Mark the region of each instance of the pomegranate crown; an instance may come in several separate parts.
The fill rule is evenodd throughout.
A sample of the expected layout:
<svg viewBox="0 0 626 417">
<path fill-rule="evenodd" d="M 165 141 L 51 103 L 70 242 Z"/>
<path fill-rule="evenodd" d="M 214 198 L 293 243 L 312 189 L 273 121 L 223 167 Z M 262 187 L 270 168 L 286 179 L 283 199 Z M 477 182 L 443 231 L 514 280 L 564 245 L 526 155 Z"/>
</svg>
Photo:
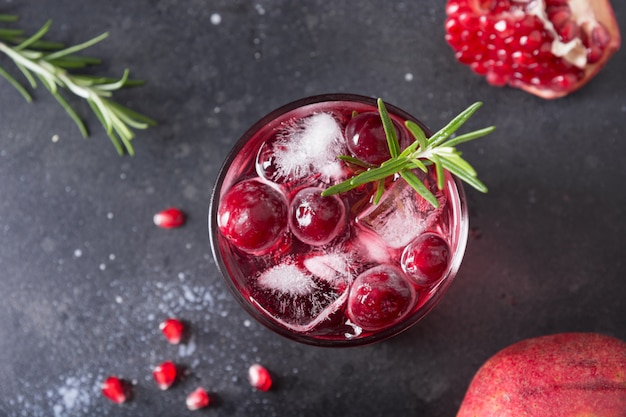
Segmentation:
<svg viewBox="0 0 626 417">
<path fill-rule="evenodd" d="M 421 196 L 435 207 L 439 206 L 438 200 L 423 182 L 412 170 L 417 169 L 427 172 L 429 166 L 434 165 L 437 176 L 437 187 L 441 190 L 444 186 L 444 174 L 446 170 L 479 191 L 487 193 L 487 188 L 478 178 L 475 170 L 461 155 L 456 146 L 462 143 L 482 137 L 494 131 L 496 126 L 491 126 L 456 136 L 455 132 L 482 106 L 482 102 L 475 102 L 455 117 L 441 129 L 428 138 L 424 132 L 416 122 L 408 120 L 404 122 L 406 128 L 414 138 L 413 142 L 401 151 L 395 128 L 382 99 L 378 97 L 377 104 L 391 157 L 379 165 L 373 165 L 352 156 L 341 155 L 337 158 L 364 169 L 360 173 L 340 183 L 329 187 L 322 192 L 323 197 L 348 191 L 367 183 L 377 182 L 377 190 L 373 201 L 376 205 L 383 194 L 386 178 L 398 175 L 404 180 Z"/>
</svg>

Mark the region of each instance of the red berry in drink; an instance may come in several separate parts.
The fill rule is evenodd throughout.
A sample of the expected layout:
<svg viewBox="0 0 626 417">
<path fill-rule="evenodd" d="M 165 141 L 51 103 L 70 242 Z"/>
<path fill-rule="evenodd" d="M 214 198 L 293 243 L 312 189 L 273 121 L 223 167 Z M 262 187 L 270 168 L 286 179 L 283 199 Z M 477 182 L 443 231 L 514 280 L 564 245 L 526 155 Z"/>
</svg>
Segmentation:
<svg viewBox="0 0 626 417">
<path fill-rule="evenodd" d="M 366 330 L 374 331 L 383 329 L 396 323 L 407 314 L 416 301 L 416 295 L 413 287 L 397 267 L 390 265 L 380 265 L 364 272 L 355 279 L 350 290 L 347 313 L 352 322 Z"/>
<path fill-rule="evenodd" d="M 248 253 L 260 254 L 269 250 L 278 242 L 285 231 L 287 224 L 287 204 L 281 193 L 272 187 L 255 179 L 241 181 L 235 185 L 221 198 L 217 219 L 218 227 L 222 235 L 236 247 Z"/>
<path fill-rule="evenodd" d="M 116 376 L 110 376 L 101 384 L 101 391 L 104 396 L 113 402 L 119 404 L 126 402 L 128 400 L 129 394 L 128 396 L 127 384 Z"/>
<path fill-rule="evenodd" d="M 345 206 L 341 199 L 335 195 L 326 197 L 321 196 L 322 188 L 310 187 L 299 191 L 294 197 L 291 204 L 289 223 L 292 233 L 301 241 L 309 245 L 318 246 L 326 244 L 335 238 L 343 228 L 345 224 L 346 212 Z"/>
<path fill-rule="evenodd" d="M 272 380 L 271 376 L 269 372 L 266 368 L 259 364 L 254 364 L 250 366 L 248 373 L 248 379 L 251 385 L 255 388 L 261 391 L 267 391 L 271 388 L 272 384 Z"/>
<path fill-rule="evenodd" d="M 177 373 L 177 369 L 175 364 L 170 361 L 166 361 L 154 368 L 153 373 L 153 377 L 158 387 L 162 390 L 166 390 L 172 386 L 176 379 Z"/>
<path fill-rule="evenodd" d="M 345 134 L 349 151 L 357 158 L 364 162 L 374 165 L 378 165 L 387 160 L 391 157 L 386 136 L 380 115 L 376 112 L 367 112 L 358 115 L 351 119 L 345 129 Z M 397 137 L 400 143 L 402 143 L 401 137 L 403 130 L 394 122 Z"/>
<path fill-rule="evenodd" d="M 184 224 L 186 220 L 186 216 L 184 212 L 177 208 L 172 207 L 161 211 L 154 215 L 153 220 L 155 225 L 167 229 L 180 227 Z"/>
<path fill-rule="evenodd" d="M 439 235 L 432 233 L 425 233 L 417 238 L 408 245 L 404 250 L 401 258 L 401 262 L 404 272 L 418 284 L 426 286 L 431 285 L 439 281 L 444 275 L 448 268 L 450 255 L 450 249 L 448 243 Z"/>
<path fill-rule="evenodd" d="M 183 338 L 185 330 L 184 324 L 179 320 L 175 318 L 170 318 L 160 323 L 159 327 L 161 331 L 169 343 L 174 344 L 179 344 Z"/>
<path fill-rule="evenodd" d="M 193 391 L 187 396 L 186 401 L 187 408 L 191 411 L 194 411 L 208 406 L 210 402 L 210 398 L 206 390 L 202 387 L 198 387 L 197 389 Z"/>
</svg>

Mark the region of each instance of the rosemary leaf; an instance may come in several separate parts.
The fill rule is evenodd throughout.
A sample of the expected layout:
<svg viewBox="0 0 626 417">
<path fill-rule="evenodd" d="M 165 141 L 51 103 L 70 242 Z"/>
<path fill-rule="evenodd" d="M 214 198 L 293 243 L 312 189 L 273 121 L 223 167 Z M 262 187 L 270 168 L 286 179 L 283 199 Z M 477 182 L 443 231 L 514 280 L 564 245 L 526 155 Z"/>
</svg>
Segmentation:
<svg viewBox="0 0 626 417">
<path fill-rule="evenodd" d="M 29 83 L 32 88 L 36 88 L 37 84 L 35 79 L 29 71 L 21 64 L 15 63 L 18 68 L 22 73 Z"/>
<path fill-rule="evenodd" d="M 412 121 L 408 120 L 404 123 L 406 127 L 416 140 L 416 141 L 408 147 L 412 149 L 410 152 L 415 151 L 418 147 L 422 149 L 426 149 L 427 145 L 427 139 L 424 132 L 418 124 Z"/>
<path fill-rule="evenodd" d="M 385 190 L 384 185 L 384 180 L 379 180 L 377 183 L 377 187 L 375 196 L 374 197 L 373 202 L 374 204 L 378 204 Z"/>
<path fill-rule="evenodd" d="M 108 37 L 108 33 L 106 32 L 102 34 L 85 42 L 55 52 L 47 55 L 45 58 L 46 61 L 52 61 L 59 58 L 78 52 L 87 48 L 99 42 Z"/>
<path fill-rule="evenodd" d="M 84 138 L 88 137 L 88 132 L 84 124 L 78 115 L 64 98 L 57 92 L 52 93 L 53 97 L 58 101 L 78 127 L 81 133 Z"/>
<path fill-rule="evenodd" d="M 483 104 L 480 102 L 476 102 L 470 106 L 462 112 L 451 121 L 443 128 L 431 136 L 429 140 L 429 147 L 435 147 L 439 145 L 449 137 L 453 133 L 461 127 Z"/>
<path fill-rule="evenodd" d="M 432 205 L 436 208 L 438 208 L 439 204 L 436 198 L 418 177 L 412 172 L 408 170 L 404 170 L 399 173 L 402 177 L 415 191 Z"/>
<path fill-rule="evenodd" d="M 321 195 L 326 196 L 349 191 L 361 185 L 372 182 L 378 182 L 374 198 L 374 203 L 378 202 L 382 195 L 386 178 L 398 175 L 405 181 L 420 195 L 434 206 L 438 208 L 438 201 L 433 194 L 412 170 L 419 169 L 428 174 L 428 167 L 434 164 L 438 188 L 443 189 L 445 185 L 445 170 L 482 192 L 487 192 L 487 187 L 477 178 L 477 174 L 473 167 L 463 158 L 455 146 L 462 143 L 482 137 L 494 131 L 495 127 L 492 126 L 450 138 L 483 104 L 476 102 L 463 111 L 444 127 L 428 138 L 417 123 L 410 121 L 405 121 L 405 126 L 415 140 L 400 152 L 397 138 L 393 124 L 382 100 L 377 100 L 381 120 L 385 129 L 385 133 L 391 157 L 377 166 L 372 166 L 352 156 L 338 156 L 338 158 L 349 163 L 367 169 L 350 178 L 323 191 Z"/>
<path fill-rule="evenodd" d="M 353 189 L 358 187 L 360 185 L 355 185 L 351 182 L 351 178 L 347 180 L 329 187 L 322 191 L 321 196 L 329 196 L 333 195 L 347 192 Z"/>
<path fill-rule="evenodd" d="M 441 162 L 444 168 L 477 190 L 481 192 L 486 193 L 488 188 L 475 176 L 470 175 L 465 171 L 461 169 L 456 165 L 447 160 L 442 158 Z"/>
<path fill-rule="evenodd" d="M 31 96 L 26 89 L 22 87 L 16 79 L 7 72 L 4 68 L 0 67 L 0 75 L 5 78 L 8 82 L 16 88 L 20 94 L 24 97 L 27 102 L 32 102 L 32 98 Z"/>
<path fill-rule="evenodd" d="M 439 190 L 442 190 L 444 187 L 444 182 L 445 178 L 444 169 L 441 160 L 437 155 L 438 154 L 434 154 L 431 158 L 435 165 L 436 174 L 437 180 L 437 185 Z"/>
<path fill-rule="evenodd" d="M 378 110 L 381 118 L 385 134 L 386 134 L 387 142 L 391 157 L 393 158 L 397 157 L 400 152 L 400 148 L 395 130 L 395 129 L 382 99 L 379 98 L 377 101 Z"/>
<path fill-rule="evenodd" d="M 480 129 L 472 132 L 457 136 L 445 142 L 445 146 L 452 147 L 456 146 L 459 144 L 473 140 L 484 136 L 491 133 L 495 130 L 495 126 Z"/>
<path fill-rule="evenodd" d="M 113 110 L 117 112 L 123 113 L 129 117 L 144 124 L 148 126 L 156 126 L 157 122 L 153 119 L 120 104 L 109 100 L 108 104 L 111 108 Z"/>
<path fill-rule="evenodd" d="M 98 90 L 107 91 L 117 90 L 123 87 L 127 81 L 129 75 L 129 71 L 130 70 L 126 69 L 123 74 L 122 78 L 117 81 L 109 83 L 101 84 L 96 87 Z"/>
<path fill-rule="evenodd" d="M 337 158 L 346 162 L 363 168 L 368 169 L 373 167 L 371 164 L 361 161 L 357 158 L 351 156 L 345 155 L 338 155 Z"/>
<path fill-rule="evenodd" d="M 3 39 L 7 41 L 12 41 L 17 37 L 21 35 L 23 35 L 24 31 L 23 30 L 13 29 L 0 28 L 0 39 Z"/>
<path fill-rule="evenodd" d="M 97 58 L 78 56 L 71 55 L 69 56 L 62 57 L 52 60 L 47 61 L 54 65 L 67 69 L 72 69 L 83 68 L 92 65 L 96 65 L 102 62 Z"/>
<path fill-rule="evenodd" d="M 20 18 L 16 15 L 14 15 L 0 14 L 0 22 L 15 22 Z"/>
<path fill-rule="evenodd" d="M 37 32 L 17 45 L 13 49 L 17 51 L 20 51 L 29 47 L 34 43 L 38 41 L 48 32 L 52 22 L 51 20 L 48 20 Z"/>
<path fill-rule="evenodd" d="M 386 178 L 393 175 L 406 168 L 409 160 L 405 159 L 391 159 L 384 163 L 379 167 L 368 170 L 354 177 L 350 180 L 352 184 L 356 186 Z"/>
</svg>

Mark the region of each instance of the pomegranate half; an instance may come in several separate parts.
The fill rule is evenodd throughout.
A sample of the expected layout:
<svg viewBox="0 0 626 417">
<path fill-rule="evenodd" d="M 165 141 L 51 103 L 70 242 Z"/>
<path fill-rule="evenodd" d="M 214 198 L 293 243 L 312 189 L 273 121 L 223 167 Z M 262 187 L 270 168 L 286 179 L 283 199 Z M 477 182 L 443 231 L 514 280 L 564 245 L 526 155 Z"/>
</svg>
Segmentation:
<svg viewBox="0 0 626 417">
<path fill-rule="evenodd" d="M 562 97 L 578 89 L 593 78 L 620 46 L 620 31 L 609 0 L 449 0 L 446 8 L 447 18 L 445 24 L 446 40 L 455 52 L 456 59 L 487 79 L 490 84 L 498 86 L 510 85 L 547 99 Z"/>
</svg>

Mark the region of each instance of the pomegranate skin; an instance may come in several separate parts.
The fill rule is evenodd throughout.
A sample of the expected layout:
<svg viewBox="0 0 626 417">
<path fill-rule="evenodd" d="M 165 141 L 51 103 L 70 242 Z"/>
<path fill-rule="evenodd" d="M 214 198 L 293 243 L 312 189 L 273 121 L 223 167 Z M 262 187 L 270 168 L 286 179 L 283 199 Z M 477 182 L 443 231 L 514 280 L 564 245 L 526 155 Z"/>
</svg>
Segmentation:
<svg viewBox="0 0 626 417">
<path fill-rule="evenodd" d="M 514 344 L 497 353 L 482 366 L 472 380 L 456 417 L 626 417 L 626 343 L 613 337 L 595 333 L 561 333 L 524 340 Z"/>
</svg>

